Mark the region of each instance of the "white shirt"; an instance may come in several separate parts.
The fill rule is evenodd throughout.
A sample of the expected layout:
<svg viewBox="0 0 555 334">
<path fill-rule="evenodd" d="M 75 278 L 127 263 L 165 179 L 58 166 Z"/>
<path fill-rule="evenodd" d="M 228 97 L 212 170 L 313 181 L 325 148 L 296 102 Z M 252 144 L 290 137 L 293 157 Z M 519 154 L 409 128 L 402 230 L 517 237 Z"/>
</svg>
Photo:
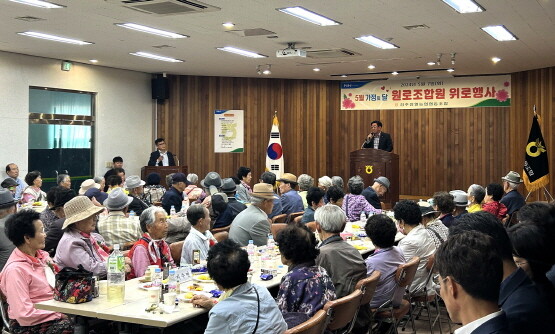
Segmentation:
<svg viewBox="0 0 555 334">
<path fill-rule="evenodd" d="M 495 312 L 483 317 L 473 321 L 459 328 L 454 331 L 454 334 L 469 334 L 489 320 L 494 318 L 503 314 L 503 310 L 498 310 L 500 311 Z"/>
<path fill-rule="evenodd" d="M 169 160 L 168 158 L 167 151 L 165 152 L 159 151 L 160 155 L 161 156 L 163 157 L 162 162 L 162 166 L 169 166 Z"/>
<path fill-rule="evenodd" d="M 410 292 L 412 293 L 423 290 L 428 276 L 428 272 L 426 268 L 428 258 L 435 253 L 436 247 L 432 238 L 421 223 L 415 227 L 399 242 L 398 246 L 402 250 L 407 262 L 413 257 L 416 256 L 420 257 L 420 262 L 412 284 L 410 287 Z M 428 292 L 433 291 L 433 282 L 431 279 L 428 283 Z"/>
<path fill-rule="evenodd" d="M 192 254 L 193 250 L 200 250 L 200 260 L 206 260 L 208 255 L 208 251 L 210 247 L 210 240 L 215 240 L 211 232 L 209 231 L 205 231 L 204 234 L 197 230 L 196 228 L 192 227 L 189 234 L 185 240 L 182 249 L 181 264 L 192 264 L 193 260 Z"/>
<path fill-rule="evenodd" d="M 378 149 L 379 145 L 379 143 L 381 132 L 376 134 L 373 137 L 373 147 L 374 149 Z"/>
</svg>

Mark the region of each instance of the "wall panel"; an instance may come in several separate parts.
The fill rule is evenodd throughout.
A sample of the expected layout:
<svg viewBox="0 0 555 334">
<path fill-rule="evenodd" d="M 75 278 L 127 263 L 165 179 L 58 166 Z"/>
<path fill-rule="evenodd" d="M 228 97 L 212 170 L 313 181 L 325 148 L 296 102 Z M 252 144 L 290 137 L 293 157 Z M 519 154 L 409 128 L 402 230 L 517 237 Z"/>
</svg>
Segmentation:
<svg viewBox="0 0 555 334">
<path fill-rule="evenodd" d="M 394 141 L 394 152 L 400 155 L 400 190 L 403 195 L 427 197 L 439 190 L 466 189 L 473 183 L 485 184 L 497 181 L 511 169 L 522 173 L 525 146 L 532 118 L 532 107 L 535 103 L 542 118 L 542 129 L 550 155 L 550 164 L 554 165 L 555 147 L 552 129 L 555 123 L 554 101 L 555 97 L 554 67 L 512 74 L 512 89 L 513 103 L 512 107 L 394 110 L 340 111 L 339 81 L 326 81 L 248 78 L 170 76 L 171 97 L 159 110 L 158 133 L 167 138 L 170 148 L 178 154 L 181 161 L 202 178 L 208 171 L 215 170 L 225 177 L 233 175 L 240 165 L 251 166 L 255 180 L 264 170 L 266 148 L 274 110 L 278 111 L 286 171 L 296 174 L 307 173 L 316 178 L 323 175 L 340 175 L 347 181 L 349 172 L 348 153 L 359 148 L 369 129 L 371 120 L 380 119 L 384 124 L 384 131 L 391 133 Z M 238 154 L 215 154 L 213 136 L 213 109 L 245 109 L 245 152 Z M 548 189 L 554 194 L 554 185 Z"/>
</svg>

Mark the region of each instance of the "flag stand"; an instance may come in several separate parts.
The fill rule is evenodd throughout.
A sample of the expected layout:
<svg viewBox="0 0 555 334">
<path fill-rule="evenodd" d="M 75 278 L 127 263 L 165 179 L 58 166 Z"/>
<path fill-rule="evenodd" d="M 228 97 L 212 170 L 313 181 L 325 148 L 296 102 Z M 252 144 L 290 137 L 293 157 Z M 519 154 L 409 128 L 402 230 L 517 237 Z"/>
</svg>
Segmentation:
<svg viewBox="0 0 555 334">
<path fill-rule="evenodd" d="M 551 201 L 554 201 L 554 198 L 550 193 L 545 186 L 541 188 L 543 188 L 544 192 L 545 199 L 549 202 L 549 199 L 550 197 Z M 528 192 L 527 196 L 526 196 L 525 200 L 526 202 L 528 198 L 532 192 Z M 549 194 L 549 198 L 548 197 Z"/>
</svg>

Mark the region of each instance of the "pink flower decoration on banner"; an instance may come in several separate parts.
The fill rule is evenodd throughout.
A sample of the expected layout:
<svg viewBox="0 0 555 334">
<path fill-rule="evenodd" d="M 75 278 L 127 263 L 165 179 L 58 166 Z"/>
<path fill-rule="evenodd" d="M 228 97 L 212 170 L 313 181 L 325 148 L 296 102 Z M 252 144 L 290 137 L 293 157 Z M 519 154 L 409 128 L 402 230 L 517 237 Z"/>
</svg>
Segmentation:
<svg viewBox="0 0 555 334">
<path fill-rule="evenodd" d="M 507 81 L 505 83 L 504 81 L 504 86 L 507 87 L 511 84 Z"/>
<path fill-rule="evenodd" d="M 348 96 L 351 97 L 352 95 L 352 93 L 349 93 Z"/>
<path fill-rule="evenodd" d="M 496 93 L 496 99 L 500 102 L 506 102 L 509 97 L 509 95 L 507 91 L 503 89 L 502 90 L 498 90 Z"/>
<path fill-rule="evenodd" d="M 355 104 L 351 99 L 347 98 L 343 100 L 342 105 L 343 107 L 347 109 L 351 109 L 355 108 Z"/>
</svg>

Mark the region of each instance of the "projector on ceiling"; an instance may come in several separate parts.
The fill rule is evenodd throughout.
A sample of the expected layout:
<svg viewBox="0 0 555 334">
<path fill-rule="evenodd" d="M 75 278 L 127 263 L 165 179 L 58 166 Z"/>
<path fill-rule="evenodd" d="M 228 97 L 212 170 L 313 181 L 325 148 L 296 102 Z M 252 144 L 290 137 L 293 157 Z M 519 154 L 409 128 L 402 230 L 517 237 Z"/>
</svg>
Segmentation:
<svg viewBox="0 0 555 334">
<path fill-rule="evenodd" d="M 276 57 L 306 57 L 307 54 L 305 50 L 289 48 L 285 49 L 276 51 Z"/>
</svg>

